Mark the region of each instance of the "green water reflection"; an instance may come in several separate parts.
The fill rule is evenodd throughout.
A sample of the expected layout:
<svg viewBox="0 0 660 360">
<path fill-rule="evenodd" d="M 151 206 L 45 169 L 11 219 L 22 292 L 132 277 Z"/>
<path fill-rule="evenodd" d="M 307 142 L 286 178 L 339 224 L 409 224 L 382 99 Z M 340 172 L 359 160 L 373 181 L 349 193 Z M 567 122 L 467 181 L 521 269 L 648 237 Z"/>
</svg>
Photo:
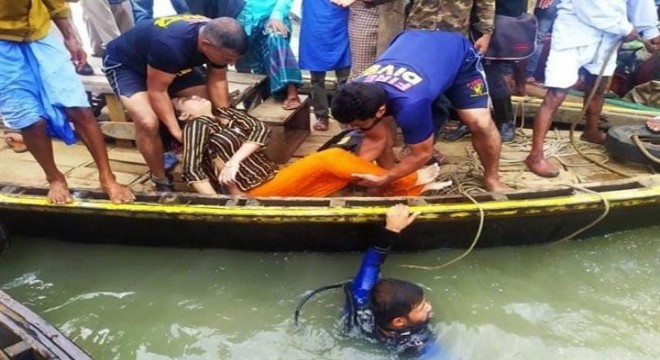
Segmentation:
<svg viewBox="0 0 660 360">
<path fill-rule="evenodd" d="M 377 347 L 342 336 L 338 316 L 344 296 L 338 291 L 323 294 L 304 308 L 300 327 L 293 326 L 292 313 L 301 295 L 314 288 L 351 277 L 360 261 L 360 254 L 251 253 L 233 251 L 151 248 L 67 243 L 53 240 L 18 238 L 7 252 L 0 255 L 0 288 L 38 312 L 98 359 L 367 359 L 388 357 Z M 660 226 L 603 237 L 555 245 L 477 250 L 455 265 L 441 270 L 429 271 L 402 268 L 401 264 L 436 265 L 461 254 L 457 250 L 392 255 L 384 267 L 384 275 L 412 280 L 423 286 L 434 307 L 435 328 L 450 358 L 463 359 L 605 359 L 660 359 L 660 280 Z"/>
</svg>

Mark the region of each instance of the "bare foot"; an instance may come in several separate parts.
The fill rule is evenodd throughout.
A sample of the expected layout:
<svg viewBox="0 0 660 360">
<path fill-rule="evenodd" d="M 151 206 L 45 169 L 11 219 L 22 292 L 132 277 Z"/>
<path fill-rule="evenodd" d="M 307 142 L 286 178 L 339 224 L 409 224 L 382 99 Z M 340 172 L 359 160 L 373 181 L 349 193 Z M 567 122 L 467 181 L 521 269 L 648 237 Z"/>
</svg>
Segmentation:
<svg viewBox="0 0 660 360">
<path fill-rule="evenodd" d="M 660 116 L 658 116 L 654 118 L 647 121 L 645 125 L 647 130 L 651 133 L 654 134 L 660 134 Z"/>
<path fill-rule="evenodd" d="M 299 97 L 295 96 L 297 97 L 288 98 L 284 100 L 282 107 L 286 110 L 292 110 L 296 109 L 301 106 L 301 103 Z"/>
<path fill-rule="evenodd" d="M 106 192 L 112 203 L 116 204 L 123 203 L 129 203 L 135 200 L 135 196 L 129 188 L 116 182 L 111 182 L 106 185 L 102 184 L 101 187 Z"/>
<path fill-rule="evenodd" d="M 532 172 L 539 176 L 548 178 L 555 177 L 559 176 L 559 171 L 552 166 L 545 158 L 533 158 L 529 156 L 525 159 L 525 163 Z"/>
<path fill-rule="evenodd" d="M 504 192 L 509 191 L 511 190 L 500 182 L 499 178 L 490 179 L 485 177 L 484 182 L 484 187 L 487 192 Z"/>
<path fill-rule="evenodd" d="M 431 182 L 423 186 L 421 193 L 422 194 L 423 194 L 428 191 L 436 191 L 448 187 L 452 185 L 452 181 L 448 181 L 437 181 Z"/>
<path fill-rule="evenodd" d="M 580 137 L 581 140 L 584 141 L 601 145 L 605 143 L 606 135 L 606 134 L 599 131 L 589 132 L 585 131 Z"/>
<path fill-rule="evenodd" d="M 73 202 L 73 199 L 70 194 L 67 184 L 65 180 L 55 180 L 49 182 L 49 189 L 47 197 L 49 203 L 54 204 L 65 204 Z"/>
<path fill-rule="evenodd" d="M 415 185 L 424 185 L 433 182 L 438 177 L 440 173 L 440 169 L 438 164 L 433 164 L 428 166 L 423 167 L 417 170 L 417 180 Z"/>
</svg>

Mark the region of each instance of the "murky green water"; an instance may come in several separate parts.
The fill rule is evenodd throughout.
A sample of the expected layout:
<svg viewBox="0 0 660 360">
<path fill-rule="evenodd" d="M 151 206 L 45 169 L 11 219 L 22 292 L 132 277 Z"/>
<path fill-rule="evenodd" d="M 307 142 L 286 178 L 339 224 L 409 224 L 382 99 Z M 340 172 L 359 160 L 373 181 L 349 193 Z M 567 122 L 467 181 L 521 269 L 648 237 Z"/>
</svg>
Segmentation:
<svg viewBox="0 0 660 360">
<path fill-rule="evenodd" d="M 304 308 L 300 327 L 293 326 L 292 313 L 301 295 L 308 290 L 352 276 L 360 260 L 360 254 L 253 253 L 217 250 L 191 250 L 76 244 L 44 239 L 18 239 L 6 253 L 0 255 L 0 288 L 38 312 L 98 359 L 359 359 L 388 358 L 379 347 L 342 336 L 338 318 L 343 298 L 339 291 L 324 294 Z M 435 328 L 451 359 L 660 359 L 660 226 L 588 240 L 555 245 L 478 250 L 448 269 L 429 271 L 401 268 L 399 264 L 435 265 L 458 255 L 460 251 L 449 251 L 391 255 L 384 268 L 384 275 L 412 280 L 422 285 L 434 307 Z"/>
</svg>

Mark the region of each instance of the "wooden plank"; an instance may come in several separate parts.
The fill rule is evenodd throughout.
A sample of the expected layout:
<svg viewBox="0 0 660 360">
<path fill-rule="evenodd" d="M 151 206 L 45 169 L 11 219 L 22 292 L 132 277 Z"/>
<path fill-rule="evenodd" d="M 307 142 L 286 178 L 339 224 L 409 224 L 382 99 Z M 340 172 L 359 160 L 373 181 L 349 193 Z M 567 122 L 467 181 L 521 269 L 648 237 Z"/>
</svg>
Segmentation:
<svg viewBox="0 0 660 360">
<path fill-rule="evenodd" d="M 116 148 L 109 151 L 108 153 L 110 160 L 120 161 L 129 163 L 140 164 L 146 164 L 144 159 L 140 152 L 135 148 Z"/>
<path fill-rule="evenodd" d="M 234 71 L 227 71 L 227 81 L 239 84 L 254 85 L 258 84 L 266 80 L 267 76 L 258 74 L 241 73 Z"/>
<path fill-rule="evenodd" d="M 32 349 L 31 345 L 26 341 L 21 341 L 6 348 L 2 351 L 8 355 L 10 359 L 16 358 L 22 354 L 28 351 L 31 351 Z"/>
<path fill-rule="evenodd" d="M 269 158 L 278 164 L 286 164 L 293 154 L 309 135 L 309 130 L 292 129 L 287 131 L 282 127 L 273 128 L 273 136 L 271 141 L 265 151 Z"/>
<path fill-rule="evenodd" d="M 280 126 L 292 119 L 297 112 L 304 111 L 305 103 L 309 103 L 309 97 L 304 95 L 300 95 L 301 103 L 302 105 L 298 109 L 288 110 L 283 109 L 281 102 L 271 97 L 267 99 L 261 104 L 249 112 L 249 114 L 268 124 L 273 125 Z"/>
<path fill-rule="evenodd" d="M 86 91 L 101 94 L 114 93 L 107 79 L 104 75 L 100 74 L 96 74 L 87 76 L 81 75 L 79 77 L 81 80 Z"/>
<path fill-rule="evenodd" d="M 606 127 L 627 125 L 634 124 L 644 124 L 648 119 L 650 115 L 642 115 L 620 112 L 608 109 L 604 109 L 602 113 L 606 120 L 601 122 L 601 126 Z M 572 124 L 577 116 L 579 116 L 581 112 L 581 108 L 577 107 L 561 106 L 557 111 L 553 120 L 553 122 L 566 124 Z M 541 104 L 539 101 L 526 101 L 523 105 L 524 108 L 525 118 L 531 118 L 534 116 Z M 584 118 L 577 123 L 583 125 L 585 124 Z M 518 109 L 516 102 L 514 100 L 514 109 Z M 520 110 L 518 110 L 518 114 L 520 115 Z"/>
</svg>

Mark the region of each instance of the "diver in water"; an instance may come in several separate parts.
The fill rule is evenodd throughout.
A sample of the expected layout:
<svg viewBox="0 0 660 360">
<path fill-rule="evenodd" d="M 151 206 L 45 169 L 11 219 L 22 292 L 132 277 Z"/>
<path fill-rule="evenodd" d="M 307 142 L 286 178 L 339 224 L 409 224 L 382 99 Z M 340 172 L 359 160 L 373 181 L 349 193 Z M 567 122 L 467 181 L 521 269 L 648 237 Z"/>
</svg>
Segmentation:
<svg viewBox="0 0 660 360">
<path fill-rule="evenodd" d="M 421 359 L 438 359 L 443 357 L 441 348 L 429 326 L 432 308 L 425 298 L 423 289 L 417 285 L 407 281 L 396 279 L 379 279 L 381 265 L 385 260 L 394 242 L 399 238 L 401 231 L 414 221 L 419 213 L 411 213 L 408 207 L 399 203 L 389 209 L 386 216 L 386 223 L 383 236 L 367 249 L 358 272 L 354 279 L 342 285 L 346 293 L 346 331 L 357 329 L 362 334 L 385 345 L 389 350 L 399 355 L 411 356 Z M 302 305 L 316 293 L 339 285 L 331 285 L 319 289 L 309 294 L 301 301 L 296 312 L 296 322 Z"/>
</svg>

